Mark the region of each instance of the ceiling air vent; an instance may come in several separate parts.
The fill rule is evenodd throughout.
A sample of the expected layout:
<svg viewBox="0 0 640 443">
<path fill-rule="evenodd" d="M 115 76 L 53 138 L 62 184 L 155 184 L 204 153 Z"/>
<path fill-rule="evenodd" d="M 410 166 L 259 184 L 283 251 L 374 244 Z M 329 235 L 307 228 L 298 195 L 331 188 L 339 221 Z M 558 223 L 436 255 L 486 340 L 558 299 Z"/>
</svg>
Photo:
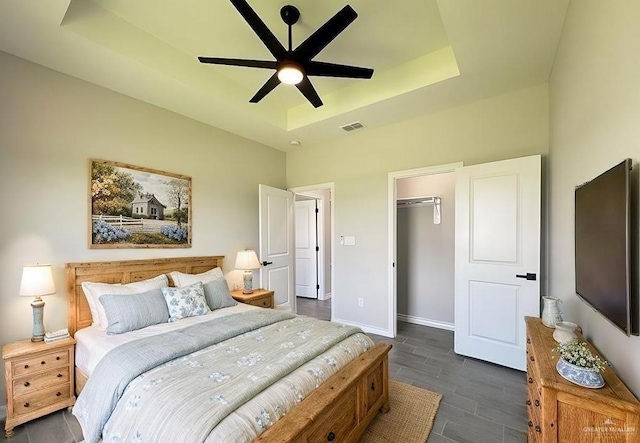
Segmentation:
<svg viewBox="0 0 640 443">
<path fill-rule="evenodd" d="M 360 122 L 354 122 L 349 124 L 341 126 L 341 130 L 342 129 L 348 132 L 359 129 L 364 127 L 364 125 Z"/>
</svg>

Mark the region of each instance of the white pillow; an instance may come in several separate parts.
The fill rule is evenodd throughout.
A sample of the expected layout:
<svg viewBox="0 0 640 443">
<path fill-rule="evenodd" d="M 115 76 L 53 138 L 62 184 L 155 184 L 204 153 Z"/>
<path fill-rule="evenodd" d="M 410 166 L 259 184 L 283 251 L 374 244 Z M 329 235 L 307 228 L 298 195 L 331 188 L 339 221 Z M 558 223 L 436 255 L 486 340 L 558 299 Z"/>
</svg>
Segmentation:
<svg viewBox="0 0 640 443">
<path fill-rule="evenodd" d="M 190 286 L 198 282 L 207 283 L 223 276 L 222 269 L 218 267 L 202 273 L 198 274 L 189 274 L 183 273 L 176 271 L 169 273 L 173 281 L 175 287 L 183 287 Z"/>
<path fill-rule="evenodd" d="M 99 300 L 100 295 L 115 294 L 121 295 L 147 292 L 156 289 L 168 287 L 168 280 L 166 275 L 162 274 L 154 278 L 137 282 L 126 284 L 113 284 L 101 283 L 83 282 L 82 287 L 90 308 L 94 325 L 98 326 L 102 330 L 106 330 L 108 325 L 108 321 L 105 310 Z"/>
</svg>

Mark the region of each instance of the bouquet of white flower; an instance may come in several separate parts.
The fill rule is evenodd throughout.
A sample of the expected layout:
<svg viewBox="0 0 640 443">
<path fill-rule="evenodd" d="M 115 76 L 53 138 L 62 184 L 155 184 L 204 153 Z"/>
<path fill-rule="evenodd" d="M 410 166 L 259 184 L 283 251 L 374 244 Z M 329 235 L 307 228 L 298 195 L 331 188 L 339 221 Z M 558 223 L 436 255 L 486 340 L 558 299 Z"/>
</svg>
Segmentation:
<svg viewBox="0 0 640 443">
<path fill-rule="evenodd" d="M 597 355 L 593 355 L 585 342 L 581 342 L 577 339 L 559 345 L 559 346 L 553 349 L 554 352 L 558 352 L 563 360 L 582 368 L 596 370 L 599 372 L 603 371 L 607 366 L 607 361 L 603 360 Z"/>
</svg>

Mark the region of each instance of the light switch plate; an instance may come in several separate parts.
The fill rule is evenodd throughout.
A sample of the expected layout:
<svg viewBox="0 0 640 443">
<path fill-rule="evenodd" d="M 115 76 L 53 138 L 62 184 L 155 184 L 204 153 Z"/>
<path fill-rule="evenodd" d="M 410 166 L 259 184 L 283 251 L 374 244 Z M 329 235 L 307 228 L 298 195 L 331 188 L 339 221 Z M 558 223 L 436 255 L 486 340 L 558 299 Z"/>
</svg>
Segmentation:
<svg viewBox="0 0 640 443">
<path fill-rule="evenodd" d="M 345 236 L 344 239 L 344 244 L 347 246 L 352 246 L 356 245 L 356 240 L 355 236 Z"/>
</svg>

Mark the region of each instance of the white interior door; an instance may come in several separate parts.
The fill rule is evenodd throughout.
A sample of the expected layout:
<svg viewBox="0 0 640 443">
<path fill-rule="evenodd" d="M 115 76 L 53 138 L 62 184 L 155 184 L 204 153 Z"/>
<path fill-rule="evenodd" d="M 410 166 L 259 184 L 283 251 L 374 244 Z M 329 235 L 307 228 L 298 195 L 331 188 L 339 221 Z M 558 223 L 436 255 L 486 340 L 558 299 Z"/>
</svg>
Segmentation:
<svg viewBox="0 0 640 443">
<path fill-rule="evenodd" d="M 296 256 L 295 262 L 296 276 L 295 280 L 296 296 L 311 298 L 317 298 L 318 293 L 317 226 L 317 200 L 295 201 L 295 234 Z"/>
<path fill-rule="evenodd" d="M 539 273 L 540 259 L 541 157 L 533 156 L 459 168 L 456 173 L 455 306 L 455 352 L 520 370 L 526 369 L 525 316 L 539 317 L 540 295 Z"/>
<path fill-rule="evenodd" d="M 294 217 L 293 196 L 292 192 L 263 185 L 259 185 L 259 201 L 260 259 L 263 265 L 261 273 L 261 286 L 266 289 L 273 290 L 275 307 L 295 312 L 296 310 L 294 287 L 294 261 L 295 257 L 294 242 Z"/>
</svg>

